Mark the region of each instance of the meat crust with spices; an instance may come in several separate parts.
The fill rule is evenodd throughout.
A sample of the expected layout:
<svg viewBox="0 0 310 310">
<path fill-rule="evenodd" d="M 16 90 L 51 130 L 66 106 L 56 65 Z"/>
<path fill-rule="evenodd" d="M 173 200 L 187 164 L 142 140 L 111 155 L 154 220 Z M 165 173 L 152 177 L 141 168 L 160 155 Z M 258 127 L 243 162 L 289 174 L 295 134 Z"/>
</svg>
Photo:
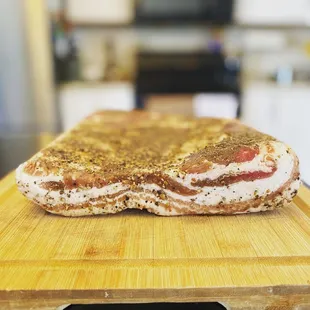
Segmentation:
<svg viewBox="0 0 310 310">
<path fill-rule="evenodd" d="M 145 209 L 155 214 L 168 216 L 187 214 L 236 214 L 271 210 L 288 204 L 296 194 L 300 184 L 299 175 L 298 159 L 290 147 L 272 137 L 259 132 L 235 120 L 208 118 L 194 118 L 177 115 L 163 115 L 155 113 L 139 111 L 126 112 L 116 111 L 100 111 L 87 118 L 70 131 L 63 134 L 46 148 L 18 167 L 16 174 L 16 179 L 19 190 L 29 199 L 51 213 L 72 216 L 115 213 L 130 208 Z"/>
</svg>

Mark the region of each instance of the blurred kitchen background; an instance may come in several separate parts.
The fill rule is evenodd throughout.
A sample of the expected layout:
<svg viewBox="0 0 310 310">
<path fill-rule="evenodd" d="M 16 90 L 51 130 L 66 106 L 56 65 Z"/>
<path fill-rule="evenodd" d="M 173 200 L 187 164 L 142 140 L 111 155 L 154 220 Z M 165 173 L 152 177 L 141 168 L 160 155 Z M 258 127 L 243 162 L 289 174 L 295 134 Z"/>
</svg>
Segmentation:
<svg viewBox="0 0 310 310">
<path fill-rule="evenodd" d="M 130 110 L 137 108 L 166 113 L 179 113 L 198 116 L 238 117 L 245 123 L 285 141 L 293 147 L 300 157 L 303 180 L 310 184 L 310 124 L 310 0 L 109 0 L 28 0 L 1 0 L 0 8 L 0 176 L 4 174 L 31 155 L 41 142 L 62 131 L 70 128 L 87 115 L 99 109 L 111 109 Z"/>
</svg>

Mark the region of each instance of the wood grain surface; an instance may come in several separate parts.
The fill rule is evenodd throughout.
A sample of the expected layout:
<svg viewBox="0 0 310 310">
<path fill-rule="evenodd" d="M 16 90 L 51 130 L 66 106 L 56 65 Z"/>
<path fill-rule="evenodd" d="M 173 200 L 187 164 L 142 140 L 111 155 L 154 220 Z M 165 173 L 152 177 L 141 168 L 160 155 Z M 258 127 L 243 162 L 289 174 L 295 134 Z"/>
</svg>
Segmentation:
<svg viewBox="0 0 310 310">
<path fill-rule="evenodd" d="M 125 212 L 115 215 L 78 218 L 66 218 L 45 213 L 42 209 L 28 202 L 16 189 L 13 172 L 0 182 L 0 309 L 52 309 L 63 304 L 73 303 L 160 302 L 218 301 L 230 305 L 232 309 L 310 309 L 310 191 L 302 187 L 293 204 L 278 211 L 250 215 L 228 216 L 202 216 L 162 217 L 139 211 Z"/>
</svg>

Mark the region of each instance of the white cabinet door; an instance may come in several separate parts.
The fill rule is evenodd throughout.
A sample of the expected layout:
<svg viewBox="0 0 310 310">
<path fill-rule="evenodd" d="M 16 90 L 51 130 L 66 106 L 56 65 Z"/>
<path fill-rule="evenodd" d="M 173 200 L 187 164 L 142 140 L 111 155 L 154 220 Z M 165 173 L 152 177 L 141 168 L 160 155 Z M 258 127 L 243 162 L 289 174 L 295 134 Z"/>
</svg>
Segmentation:
<svg viewBox="0 0 310 310">
<path fill-rule="evenodd" d="M 134 14 L 134 4 L 132 0 L 71 0 L 67 0 L 67 14 L 70 21 L 77 23 L 95 23 L 110 24 L 129 23 L 133 20 Z"/>
<path fill-rule="evenodd" d="M 297 154 L 300 160 L 301 175 L 303 180 L 310 184 L 310 166 L 309 162 L 310 158 L 310 125 L 309 121 L 310 109 L 310 89 L 304 88 L 295 88 L 283 90 L 279 96 L 279 101 L 277 102 L 279 114 L 279 129 L 276 137 L 291 146 Z"/>
<path fill-rule="evenodd" d="M 309 120 L 310 110 L 310 88 L 305 86 L 280 87 L 270 84 L 265 85 L 254 83 L 249 85 L 244 89 L 243 101 L 242 120 L 247 124 L 259 130 L 269 134 L 283 141 L 292 147 L 300 158 L 301 175 L 303 180 L 310 184 L 310 124 Z"/>
<path fill-rule="evenodd" d="M 241 117 L 243 121 L 247 124 L 263 132 L 270 134 L 274 134 L 275 130 L 275 126 L 277 114 L 276 111 L 276 106 L 274 105 L 276 93 L 275 89 L 266 86 L 258 83 L 253 83 L 246 86 L 246 87 L 243 93 L 242 102 L 242 113 Z"/>
<path fill-rule="evenodd" d="M 236 5 L 235 14 L 235 18 L 238 23 L 245 24 L 265 24 L 270 25 L 275 24 L 284 25 L 288 24 L 295 25 L 305 25 L 309 20 L 309 1 L 307 0 L 246 0 L 237 0 Z"/>
<path fill-rule="evenodd" d="M 64 130 L 68 130 L 78 123 L 82 119 L 98 110 L 123 110 L 128 111 L 134 109 L 134 89 L 132 84 L 128 83 L 104 83 L 92 86 L 82 83 L 78 83 L 76 84 L 69 85 L 60 90 L 59 98 L 60 110 L 62 122 L 62 126 Z"/>
</svg>

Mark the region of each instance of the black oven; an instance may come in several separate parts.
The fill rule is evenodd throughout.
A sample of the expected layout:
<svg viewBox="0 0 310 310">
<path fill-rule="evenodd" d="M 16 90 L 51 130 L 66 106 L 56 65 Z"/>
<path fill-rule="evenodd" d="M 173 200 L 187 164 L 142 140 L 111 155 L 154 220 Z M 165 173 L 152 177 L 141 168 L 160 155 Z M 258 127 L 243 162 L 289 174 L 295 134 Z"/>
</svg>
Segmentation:
<svg viewBox="0 0 310 310">
<path fill-rule="evenodd" d="M 161 0 L 137 0 L 136 5 L 136 23 L 169 22 L 203 22 L 211 24 L 228 24 L 232 22 L 232 16 L 234 0 Z"/>
<path fill-rule="evenodd" d="M 233 94 L 237 98 L 239 102 L 241 85 L 240 84 L 240 75 L 241 67 L 240 60 L 236 58 L 231 58 L 219 53 L 195 52 L 197 53 L 171 53 L 145 52 L 138 53 L 137 64 L 137 71 L 135 84 L 136 88 L 136 104 L 137 108 L 145 108 L 145 101 L 148 95 L 153 94 L 167 95 L 172 94 L 196 94 L 200 93 L 211 94 Z M 240 112 L 240 107 L 238 113 Z"/>
</svg>

